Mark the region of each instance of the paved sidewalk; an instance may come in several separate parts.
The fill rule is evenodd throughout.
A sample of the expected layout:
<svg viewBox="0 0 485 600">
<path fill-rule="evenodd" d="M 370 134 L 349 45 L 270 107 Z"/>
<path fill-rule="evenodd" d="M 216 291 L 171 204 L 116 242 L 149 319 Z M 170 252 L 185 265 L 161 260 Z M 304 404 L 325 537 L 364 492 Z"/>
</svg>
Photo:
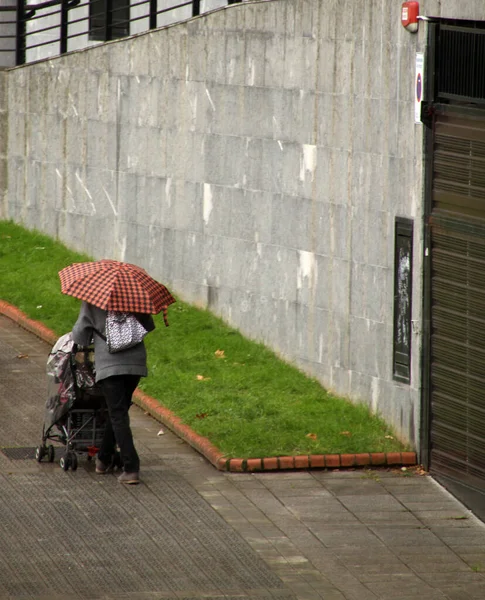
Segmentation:
<svg viewBox="0 0 485 600">
<path fill-rule="evenodd" d="M 78 471 L 64 473 L 57 463 L 37 463 L 31 458 L 12 458 L 12 448 L 33 448 L 40 442 L 46 393 L 45 364 L 50 346 L 0 315 L 0 599 L 154 599 L 309 600 L 485 600 L 485 526 L 431 478 L 400 470 L 300 471 L 256 474 L 219 472 L 200 455 L 137 407 L 132 408 L 132 423 L 142 462 L 142 486 L 122 487 L 112 475 L 95 476 L 93 465 L 81 457 Z"/>
</svg>

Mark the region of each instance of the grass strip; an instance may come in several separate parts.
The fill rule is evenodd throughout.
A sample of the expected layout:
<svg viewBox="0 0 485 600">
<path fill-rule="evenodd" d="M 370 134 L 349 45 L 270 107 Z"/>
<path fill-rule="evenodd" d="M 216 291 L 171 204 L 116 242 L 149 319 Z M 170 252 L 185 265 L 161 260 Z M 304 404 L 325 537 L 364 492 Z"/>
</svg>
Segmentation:
<svg viewBox="0 0 485 600">
<path fill-rule="evenodd" d="M 410 449 L 399 441 L 383 420 L 371 414 L 366 405 L 356 404 L 328 393 L 317 381 L 280 359 L 264 345 L 253 342 L 209 312 L 177 300 L 169 309 L 170 327 L 166 328 L 160 315 L 155 316 L 156 330 L 146 338 L 149 361 L 149 377 L 142 380 L 140 388 L 176 414 L 197 433 L 206 437 L 229 457 L 246 458 L 305 454 L 391 452 Z M 81 301 L 61 294 L 58 271 L 71 263 L 92 260 L 89 256 L 71 250 L 57 241 L 38 232 L 28 230 L 9 221 L 0 221 L 0 298 L 18 307 L 30 317 L 43 323 L 59 335 L 69 332 L 77 317 Z"/>
</svg>

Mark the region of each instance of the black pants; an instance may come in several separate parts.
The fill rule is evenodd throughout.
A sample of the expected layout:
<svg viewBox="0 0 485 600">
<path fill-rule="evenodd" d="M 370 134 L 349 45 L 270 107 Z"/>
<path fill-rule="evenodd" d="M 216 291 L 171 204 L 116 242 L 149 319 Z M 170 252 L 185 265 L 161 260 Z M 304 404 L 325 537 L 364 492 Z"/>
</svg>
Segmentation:
<svg viewBox="0 0 485 600">
<path fill-rule="evenodd" d="M 99 382 L 101 389 L 106 400 L 109 417 L 106 427 L 104 437 L 97 457 L 105 464 L 110 465 L 115 451 L 115 445 L 118 444 L 125 471 L 130 473 L 139 471 L 139 458 L 134 446 L 132 432 L 130 426 L 129 411 L 132 401 L 132 395 L 138 384 L 140 377 L 131 375 L 120 375 L 106 378 Z"/>
</svg>

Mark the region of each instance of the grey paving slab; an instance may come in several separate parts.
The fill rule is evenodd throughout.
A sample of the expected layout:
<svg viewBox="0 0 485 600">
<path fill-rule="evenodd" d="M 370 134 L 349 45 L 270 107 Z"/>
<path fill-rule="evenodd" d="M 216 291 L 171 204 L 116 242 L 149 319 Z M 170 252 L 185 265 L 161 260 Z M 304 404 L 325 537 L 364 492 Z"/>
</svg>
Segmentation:
<svg viewBox="0 0 485 600">
<path fill-rule="evenodd" d="M 45 361 L 50 347 L 8 320 L 0 316 L 0 507 L 0 599 L 129 600 L 363 600 L 485 600 L 485 529 L 482 523 L 431 478 L 406 474 L 397 470 L 302 471 L 282 473 L 224 473 L 215 470 L 207 461 L 155 420 L 133 406 L 131 421 L 142 464 L 142 485 L 131 489 L 120 486 L 114 476 L 96 477 L 92 464 L 81 457 L 78 471 L 64 473 L 58 465 L 6 457 L 5 448 L 36 446 L 40 437 L 45 399 Z"/>
</svg>

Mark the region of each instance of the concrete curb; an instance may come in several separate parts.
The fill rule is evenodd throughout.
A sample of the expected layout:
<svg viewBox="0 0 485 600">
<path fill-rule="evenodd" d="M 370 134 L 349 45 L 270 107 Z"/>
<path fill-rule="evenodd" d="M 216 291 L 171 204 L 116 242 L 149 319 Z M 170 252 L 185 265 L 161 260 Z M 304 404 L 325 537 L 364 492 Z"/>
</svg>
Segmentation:
<svg viewBox="0 0 485 600">
<path fill-rule="evenodd" d="M 261 458 L 228 458 L 206 438 L 196 433 L 171 411 L 160 404 L 157 400 L 137 389 L 134 395 L 134 400 L 137 405 L 163 424 L 200 453 L 218 470 L 236 472 L 258 472 L 265 471 L 328 468 L 334 469 L 373 466 L 385 467 L 412 466 L 417 465 L 417 456 L 415 452 L 406 452 L 310 455 L 285 456 Z M 43 324 L 30 318 L 18 308 L 0 299 L 0 313 L 9 318 L 44 341 L 54 345 L 59 336 Z"/>
</svg>

